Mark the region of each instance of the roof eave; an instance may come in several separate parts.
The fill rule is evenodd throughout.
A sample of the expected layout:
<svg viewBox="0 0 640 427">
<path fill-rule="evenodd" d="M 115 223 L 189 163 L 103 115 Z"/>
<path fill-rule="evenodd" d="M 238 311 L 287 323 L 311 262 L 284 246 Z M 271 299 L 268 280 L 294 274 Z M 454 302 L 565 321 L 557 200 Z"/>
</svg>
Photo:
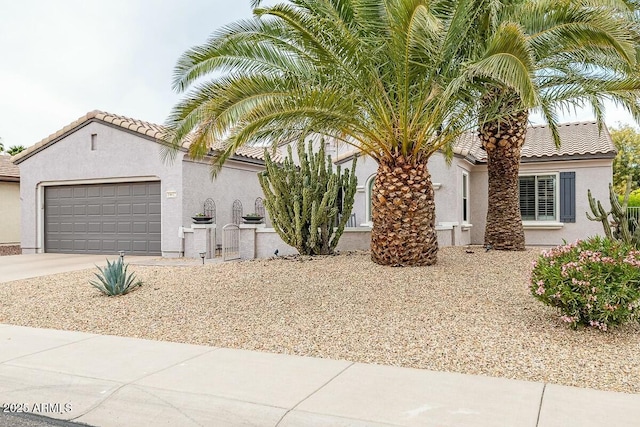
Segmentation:
<svg viewBox="0 0 640 427">
<path fill-rule="evenodd" d="M 548 156 L 532 157 L 521 157 L 521 163 L 532 163 L 549 162 L 567 160 L 591 160 L 608 159 L 612 159 L 616 157 L 616 152 L 608 152 L 604 153 L 596 153 L 574 154 L 568 154 Z"/>
</svg>

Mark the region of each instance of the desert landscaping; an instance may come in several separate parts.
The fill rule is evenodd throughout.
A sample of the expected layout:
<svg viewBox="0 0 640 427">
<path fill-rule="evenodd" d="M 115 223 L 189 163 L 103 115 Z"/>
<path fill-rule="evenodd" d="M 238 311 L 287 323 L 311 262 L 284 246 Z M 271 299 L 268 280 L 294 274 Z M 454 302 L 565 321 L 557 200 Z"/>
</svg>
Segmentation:
<svg viewBox="0 0 640 427">
<path fill-rule="evenodd" d="M 593 329 L 572 330 L 559 320 L 556 312 L 533 299 L 527 287 L 528 276 L 539 249 L 516 252 L 485 251 L 482 247 L 442 247 L 436 266 L 419 268 L 389 268 L 372 263 L 368 252 L 355 252 L 323 257 L 298 257 L 185 266 L 167 265 L 134 265 L 130 267 L 145 284 L 126 296 L 106 297 L 88 284 L 95 270 L 86 270 L 6 283 L 0 289 L 0 323 L 87 332 L 235 348 L 510 378 L 633 393 L 640 393 L 640 325 L 635 323 L 604 332 Z"/>
</svg>

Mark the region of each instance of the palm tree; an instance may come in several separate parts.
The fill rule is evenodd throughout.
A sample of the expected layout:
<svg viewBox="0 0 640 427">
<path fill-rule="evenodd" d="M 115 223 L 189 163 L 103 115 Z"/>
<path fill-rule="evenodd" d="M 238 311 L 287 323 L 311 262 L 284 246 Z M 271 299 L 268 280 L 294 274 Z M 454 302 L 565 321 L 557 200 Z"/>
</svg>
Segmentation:
<svg viewBox="0 0 640 427">
<path fill-rule="evenodd" d="M 640 117 L 637 92 L 640 86 L 633 76 L 636 57 L 635 48 L 638 44 L 638 30 L 630 10 L 614 1 L 591 1 L 574 2 L 553 0 L 531 1 L 504 1 L 503 7 L 492 11 L 494 15 L 486 14 L 486 22 L 493 22 L 494 28 L 487 26 L 488 32 L 499 31 L 499 26 L 519 24 L 519 35 L 530 55 L 528 73 L 534 75 L 538 96 L 536 105 L 546 120 L 558 146 L 560 143 L 557 130 L 557 110 L 591 104 L 599 125 L 603 125 L 603 101 L 608 98 L 627 108 L 636 118 Z M 495 107 L 497 98 L 501 100 L 504 111 L 498 110 L 499 119 L 482 122 L 479 126 L 479 136 L 488 158 L 488 207 L 484 243 L 500 250 L 523 250 L 526 244 L 519 205 L 518 179 L 521 151 L 525 138 L 529 111 L 516 92 L 490 79 L 484 81 L 486 88 L 481 99 Z M 475 42 L 481 45 L 481 40 Z"/>
<path fill-rule="evenodd" d="M 354 146 L 378 162 L 378 171 L 373 190 L 373 226 L 371 242 L 372 261 L 385 265 L 430 265 L 436 262 L 437 246 L 434 197 L 427 161 L 432 154 L 441 149 L 450 154 L 450 142 L 461 134 L 477 126 L 477 98 L 480 89 L 471 86 L 475 76 L 487 76 L 514 91 L 525 106 L 535 105 L 533 81 L 511 72 L 530 58 L 517 41 L 510 44 L 511 32 L 495 33 L 491 47 L 473 63 L 467 61 L 466 34 L 475 31 L 477 14 L 486 4 L 471 0 L 292 0 L 287 3 L 254 9 L 255 18 L 232 24 L 216 32 L 206 43 L 184 52 L 175 69 L 174 88 L 187 94 L 174 108 L 167 121 L 170 145 L 169 157 L 188 137 L 191 157 L 202 158 L 208 153 L 213 141 L 223 140 L 225 146 L 213 159 L 213 174 L 241 145 L 291 142 L 311 132 L 321 134 Z M 484 120 L 497 119 L 485 108 Z"/>
<path fill-rule="evenodd" d="M 13 156 L 17 154 L 26 149 L 27 148 L 21 145 L 16 145 L 8 148 L 7 153 L 12 156 Z"/>
</svg>

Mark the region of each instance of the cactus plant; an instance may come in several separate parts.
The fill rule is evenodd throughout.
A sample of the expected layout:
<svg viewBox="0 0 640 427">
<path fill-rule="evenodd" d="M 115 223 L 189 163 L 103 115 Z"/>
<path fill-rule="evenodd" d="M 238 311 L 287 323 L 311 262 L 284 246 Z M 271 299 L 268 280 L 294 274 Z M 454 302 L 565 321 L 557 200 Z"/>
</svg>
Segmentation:
<svg viewBox="0 0 640 427">
<path fill-rule="evenodd" d="M 310 140 L 305 152 L 304 141 L 300 140 L 297 145 L 297 152 L 300 165 L 294 163 L 292 148 L 288 145 L 288 155 L 281 164 L 275 163 L 265 149 L 266 170 L 257 174 L 265 196 L 265 204 L 274 228 L 284 242 L 294 247 L 303 255 L 324 255 L 333 253 L 348 220 L 353 206 L 357 182 L 355 172 L 356 162 L 354 158 L 352 170 L 346 169 L 342 172 L 339 165 L 334 172 L 331 156 L 325 156 L 324 141 L 320 142 L 320 148 L 317 153 L 313 153 L 313 145 Z M 342 188 L 342 210 L 339 220 L 335 221 L 339 213 L 338 202 Z"/>
<path fill-rule="evenodd" d="M 629 217 L 627 210 L 632 181 L 628 181 L 625 195 L 621 202 L 619 197 L 613 188 L 612 184 L 609 184 L 611 210 L 607 212 L 603 207 L 600 201 L 593 198 L 589 189 L 588 196 L 590 206 L 593 216 L 586 213 L 588 219 L 594 221 L 599 221 L 602 223 L 605 235 L 609 239 L 622 242 L 628 245 L 633 245 L 636 249 L 640 249 L 640 228 L 635 217 Z M 608 219 L 611 214 L 612 220 Z"/>
</svg>

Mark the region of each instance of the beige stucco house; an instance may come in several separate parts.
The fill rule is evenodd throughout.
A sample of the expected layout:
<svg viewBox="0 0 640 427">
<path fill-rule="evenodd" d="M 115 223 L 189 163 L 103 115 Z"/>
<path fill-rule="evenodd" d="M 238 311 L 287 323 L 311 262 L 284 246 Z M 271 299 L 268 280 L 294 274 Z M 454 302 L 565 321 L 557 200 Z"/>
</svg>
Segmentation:
<svg viewBox="0 0 640 427">
<path fill-rule="evenodd" d="M 167 257 L 196 256 L 205 246 L 210 253 L 222 242 L 222 225 L 238 222 L 237 207 L 245 214 L 254 212 L 263 195 L 255 173 L 264 169 L 262 148 L 242 148 L 227 162 L 215 181 L 211 181 L 209 162 L 190 160 L 185 147 L 178 152 L 174 162 L 164 162 L 161 155 L 163 127 L 146 122 L 95 110 L 14 157 L 13 161 L 20 167 L 21 227 L 20 237 L 23 253 L 56 252 L 113 254 L 120 250 L 135 254 L 163 255 Z M 616 152 L 607 129 L 599 132 L 596 123 L 564 123 L 559 129 L 563 146 L 557 150 L 546 126 L 530 126 L 523 150 L 520 173 L 521 209 L 527 244 L 548 246 L 602 233 L 600 224 L 586 219 L 588 189 L 607 206 L 609 184 L 612 180 L 612 162 Z M 435 190 L 438 237 L 440 246 L 482 244 L 487 210 L 487 175 L 486 156 L 476 136 L 470 133 L 455 143 L 453 160 L 448 165 L 441 152 L 432 156 L 429 166 Z M 370 241 L 371 213 L 371 191 L 377 167 L 372 159 L 361 155 L 357 164 L 358 190 L 349 227 L 341 240 L 342 250 L 367 249 Z M 280 240 L 266 219 L 266 227 L 240 226 L 239 257 L 246 258 L 271 256 L 276 250 L 282 255 L 296 252 Z M 327 151 L 338 165 L 348 168 L 359 153 L 348 146 L 339 146 L 327 141 Z M 206 209 L 207 202 L 214 202 L 215 225 L 192 225 L 192 216 Z M 205 235 L 201 227 L 208 227 Z"/>
<path fill-rule="evenodd" d="M 20 179 L 19 168 L 10 161 L 10 156 L 0 152 L 0 245 L 20 245 Z"/>
<path fill-rule="evenodd" d="M 609 198 L 608 185 L 612 180 L 612 163 L 617 151 L 606 128 L 600 132 L 595 122 L 561 124 L 559 128 L 562 145 L 556 149 L 548 126 L 533 126 L 528 129 L 520 166 L 520 204 L 527 245 L 555 245 L 602 233 L 601 223 L 587 220 L 585 212 L 590 212 L 587 197 L 587 189 L 607 207 Z M 488 180 L 486 155 L 476 135 L 471 132 L 454 143 L 454 155 L 450 167 L 441 153 L 434 154 L 428 164 L 435 190 L 436 210 L 436 220 L 441 245 L 483 244 L 487 207 Z M 361 226 L 369 226 L 371 222 L 371 191 L 377 168 L 376 162 L 366 157 L 359 157 L 356 170 L 359 185 L 354 206 L 355 222 Z M 329 151 L 340 165 L 350 168 L 357 151 L 327 144 Z"/>
<path fill-rule="evenodd" d="M 214 183 L 210 177 L 210 167 L 207 161 L 192 161 L 184 148 L 178 152 L 174 161 L 164 162 L 162 156 L 164 127 L 151 123 L 94 110 L 12 158 L 19 167 L 22 178 L 20 193 L 22 200 L 20 236 L 23 253 L 57 252 L 70 253 L 99 253 L 114 254 L 121 250 L 127 253 L 178 257 L 188 251 L 185 246 L 195 229 L 191 217 L 206 210 L 214 216 L 217 227 L 238 221 L 238 213 L 247 214 L 261 208 L 262 193 L 256 175 L 264 166 L 262 148 L 243 148 L 230 158 Z M 213 233 L 211 248 L 221 241 L 220 233 Z"/>
</svg>

